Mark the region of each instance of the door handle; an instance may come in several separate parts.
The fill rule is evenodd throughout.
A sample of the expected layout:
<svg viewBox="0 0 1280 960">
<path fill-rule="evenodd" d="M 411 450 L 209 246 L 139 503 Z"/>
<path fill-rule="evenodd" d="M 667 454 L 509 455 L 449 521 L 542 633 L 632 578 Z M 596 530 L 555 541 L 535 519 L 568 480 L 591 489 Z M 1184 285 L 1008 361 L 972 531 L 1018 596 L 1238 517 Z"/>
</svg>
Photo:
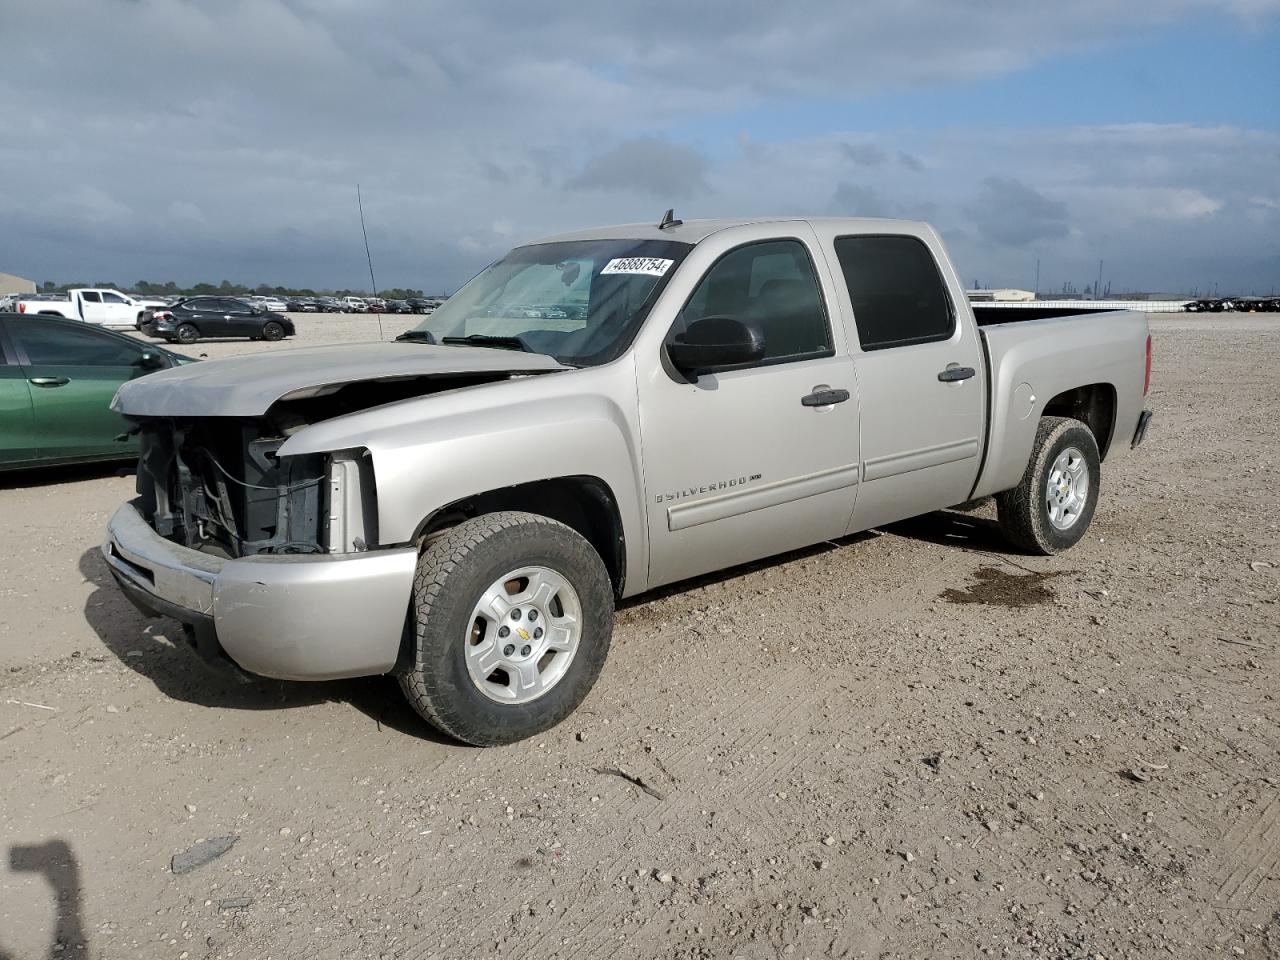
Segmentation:
<svg viewBox="0 0 1280 960">
<path fill-rule="evenodd" d="M 819 407 L 828 406 L 847 401 L 850 397 L 849 390 L 825 388 L 816 390 L 812 393 L 801 398 L 802 405 L 808 407 Z"/>
<path fill-rule="evenodd" d="M 944 382 L 957 382 L 969 379 L 976 375 L 976 371 L 973 367 L 949 366 L 937 375 L 938 380 Z"/>
<path fill-rule="evenodd" d="M 70 379 L 64 376 L 56 376 L 52 377 L 33 377 L 28 380 L 33 385 L 44 387 L 55 387 L 65 385 L 69 383 Z"/>
</svg>

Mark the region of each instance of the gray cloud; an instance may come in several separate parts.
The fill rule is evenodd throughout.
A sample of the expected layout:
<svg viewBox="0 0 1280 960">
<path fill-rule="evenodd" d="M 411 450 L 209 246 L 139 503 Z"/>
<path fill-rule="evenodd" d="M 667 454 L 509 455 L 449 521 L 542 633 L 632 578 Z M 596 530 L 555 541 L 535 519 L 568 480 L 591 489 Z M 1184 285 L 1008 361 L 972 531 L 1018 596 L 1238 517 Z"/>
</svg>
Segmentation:
<svg viewBox="0 0 1280 960">
<path fill-rule="evenodd" d="M 1082 0 L 1052 5 L 974 5 L 935 0 L 874 8 L 828 0 L 802 17 L 771 0 L 745 0 L 731 9 L 661 0 L 641 6 L 429 0 L 409 6 L 385 0 L 144 0 L 135 4 L 0 0 L 4 55 L 0 60 L 0 269 L 37 278 L 224 279 L 348 286 L 366 282 L 354 187 L 360 183 L 380 283 L 450 288 L 511 243 L 586 224 L 652 218 L 656 198 L 682 199 L 683 216 L 824 211 L 838 203 L 931 218 L 970 237 L 961 253 L 990 275 L 1021 270 L 1017 236 L 1036 235 L 1064 272 L 1103 255 L 1158 283 L 1174 268 L 1196 273 L 1208 255 L 1261 270 L 1253 251 L 1273 248 L 1280 214 L 1274 171 L 1280 143 L 1273 132 L 1167 125 L 1005 131 L 989 126 L 914 131 L 875 140 L 833 118 L 822 136 L 796 137 L 760 130 L 748 149 L 696 132 L 750 108 L 858 98 L 985 77 L 1194 16 L 1266 17 L 1280 10 L 1280 0 L 1166 0 L 1158 5 Z M 985 195 L 982 178 L 1033 169 L 1040 198 L 1068 205 L 1064 217 L 1003 192 L 1024 219 L 979 223 L 964 198 Z M 900 55 L 904 35 L 912 36 L 912 56 Z"/>
<path fill-rule="evenodd" d="M 897 156 L 898 163 L 903 167 L 914 172 L 922 172 L 925 168 L 923 161 L 914 155 L 903 151 L 898 151 Z"/>
<path fill-rule="evenodd" d="M 983 180 L 977 200 L 969 208 L 969 212 L 982 238 L 1001 244 L 1019 245 L 1041 240 L 1066 236 L 1068 229 L 1068 209 L 1065 203 L 1049 199 L 1041 193 L 1015 178 L 991 176 Z"/>
<path fill-rule="evenodd" d="M 568 181 L 567 186 L 573 189 L 596 189 L 610 191 L 635 191 L 661 198 L 682 199 L 707 191 L 706 175 L 708 164 L 703 156 L 691 148 L 656 137 L 643 137 L 623 141 L 613 148 L 589 160 L 578 175 Z"/>
<path fill-rule="evenodd" d="M 840 147 L 845 156 L 855 164 L 869 166 L 879 166 L 885 162 L 887 155 L 883 148 L 872 142 L 862 142 L 860 143 L 842 143 Z"/>
<path fill-rule="evenodd" d="M 828 205 L 829 210 L 835 214 L 847 216 L 876 217 L 885 217 L 892 216 L 891 207 L 879 193 L 872 188 L 842 181 L 837 186 Z"/>
</svg>

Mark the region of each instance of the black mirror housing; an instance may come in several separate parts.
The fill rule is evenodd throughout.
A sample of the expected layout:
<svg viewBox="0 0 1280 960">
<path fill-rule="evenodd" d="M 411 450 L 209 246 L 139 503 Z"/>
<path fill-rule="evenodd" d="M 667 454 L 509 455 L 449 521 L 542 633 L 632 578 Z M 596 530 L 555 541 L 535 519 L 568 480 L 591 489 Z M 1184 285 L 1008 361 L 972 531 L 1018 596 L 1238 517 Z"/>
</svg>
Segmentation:
<svg viewBox="0 0 1280 960">
<path fill-rule="evenodd" d="M 159 369 L 166 365 L 163 357 L 159 354 L 148 351 L 143 353 L 139 356 L 138 365 L 144 369 Z"/>
<path fill-rule="evenodd" d="M 673 365 L 682 373 L 694 378 L 701 374 L 757 363 L 763 358 L 765 346 L 762 333 L 732 316 L 707 316 L 690 323 L 685 331 L 667 345 L 667 352 Z"/>
</svg>

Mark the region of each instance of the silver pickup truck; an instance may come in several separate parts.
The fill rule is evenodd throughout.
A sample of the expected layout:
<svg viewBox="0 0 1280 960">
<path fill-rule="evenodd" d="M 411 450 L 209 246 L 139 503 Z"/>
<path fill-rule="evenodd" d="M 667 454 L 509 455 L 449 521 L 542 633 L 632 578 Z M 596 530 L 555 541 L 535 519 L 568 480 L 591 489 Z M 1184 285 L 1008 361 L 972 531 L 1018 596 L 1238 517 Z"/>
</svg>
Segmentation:
<svg viewBox="0 0 1280 960">
<path fill-rule="evenodd" d="M 397 342 L 313 348 L 187 365 L 127 383 L 112 404 L 142 432 L 137 497 L 113 515 L 102 552 L 120 586 L 144 613 L 177 617 L 197 651 L 265 677 L 310 680 L 394 673 L 415 708 L 442 731 L 472 744 L 506 744 L 549 728 L 578 707 L 601 671 L 610 642 L 615 601 L 666 584 L 987 496 L 997 497 L 1000 523 L 1015 547 L 1048 555 L 1077 543 L 1095 514 L 1102 461 L 1144 439 L 1151 341 L 1143 314 L 974 311 L 934 229 L 916 221 L 811 218 L 681 222 L 668 215 L 662 223 L 603 227 L 523 245 L 490 266 Z"/>
</svg>

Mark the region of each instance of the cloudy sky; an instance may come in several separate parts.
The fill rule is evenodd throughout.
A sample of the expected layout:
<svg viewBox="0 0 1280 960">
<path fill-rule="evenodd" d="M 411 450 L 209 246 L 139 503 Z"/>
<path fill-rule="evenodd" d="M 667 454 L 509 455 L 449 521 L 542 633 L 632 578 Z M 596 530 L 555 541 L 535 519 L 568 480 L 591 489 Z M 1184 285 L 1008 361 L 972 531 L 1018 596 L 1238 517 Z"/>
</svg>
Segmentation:
<svg viewBox="0 0 1280 960">
<path fill-rule="evenodd" d="M 1280 287 L 1280 0 L 882 0 L 585 3 L 554 0 L 0 0 L 0 270 L 43 280 L 229 280 L 335 287 L 368 286 L 355 194 L 361 184 L 378 284 L 449 290 L 517 241 L 593 224 L 655 219 L 670 205 L 684 218 L 785 213 L 921 217 L 941 228 L 967 282 L 1029 287 L 1040 259 L 1042 291 L 1093 280 L 1100 258 L 1113 289 L 1269 290 Z"/>
</svg>

